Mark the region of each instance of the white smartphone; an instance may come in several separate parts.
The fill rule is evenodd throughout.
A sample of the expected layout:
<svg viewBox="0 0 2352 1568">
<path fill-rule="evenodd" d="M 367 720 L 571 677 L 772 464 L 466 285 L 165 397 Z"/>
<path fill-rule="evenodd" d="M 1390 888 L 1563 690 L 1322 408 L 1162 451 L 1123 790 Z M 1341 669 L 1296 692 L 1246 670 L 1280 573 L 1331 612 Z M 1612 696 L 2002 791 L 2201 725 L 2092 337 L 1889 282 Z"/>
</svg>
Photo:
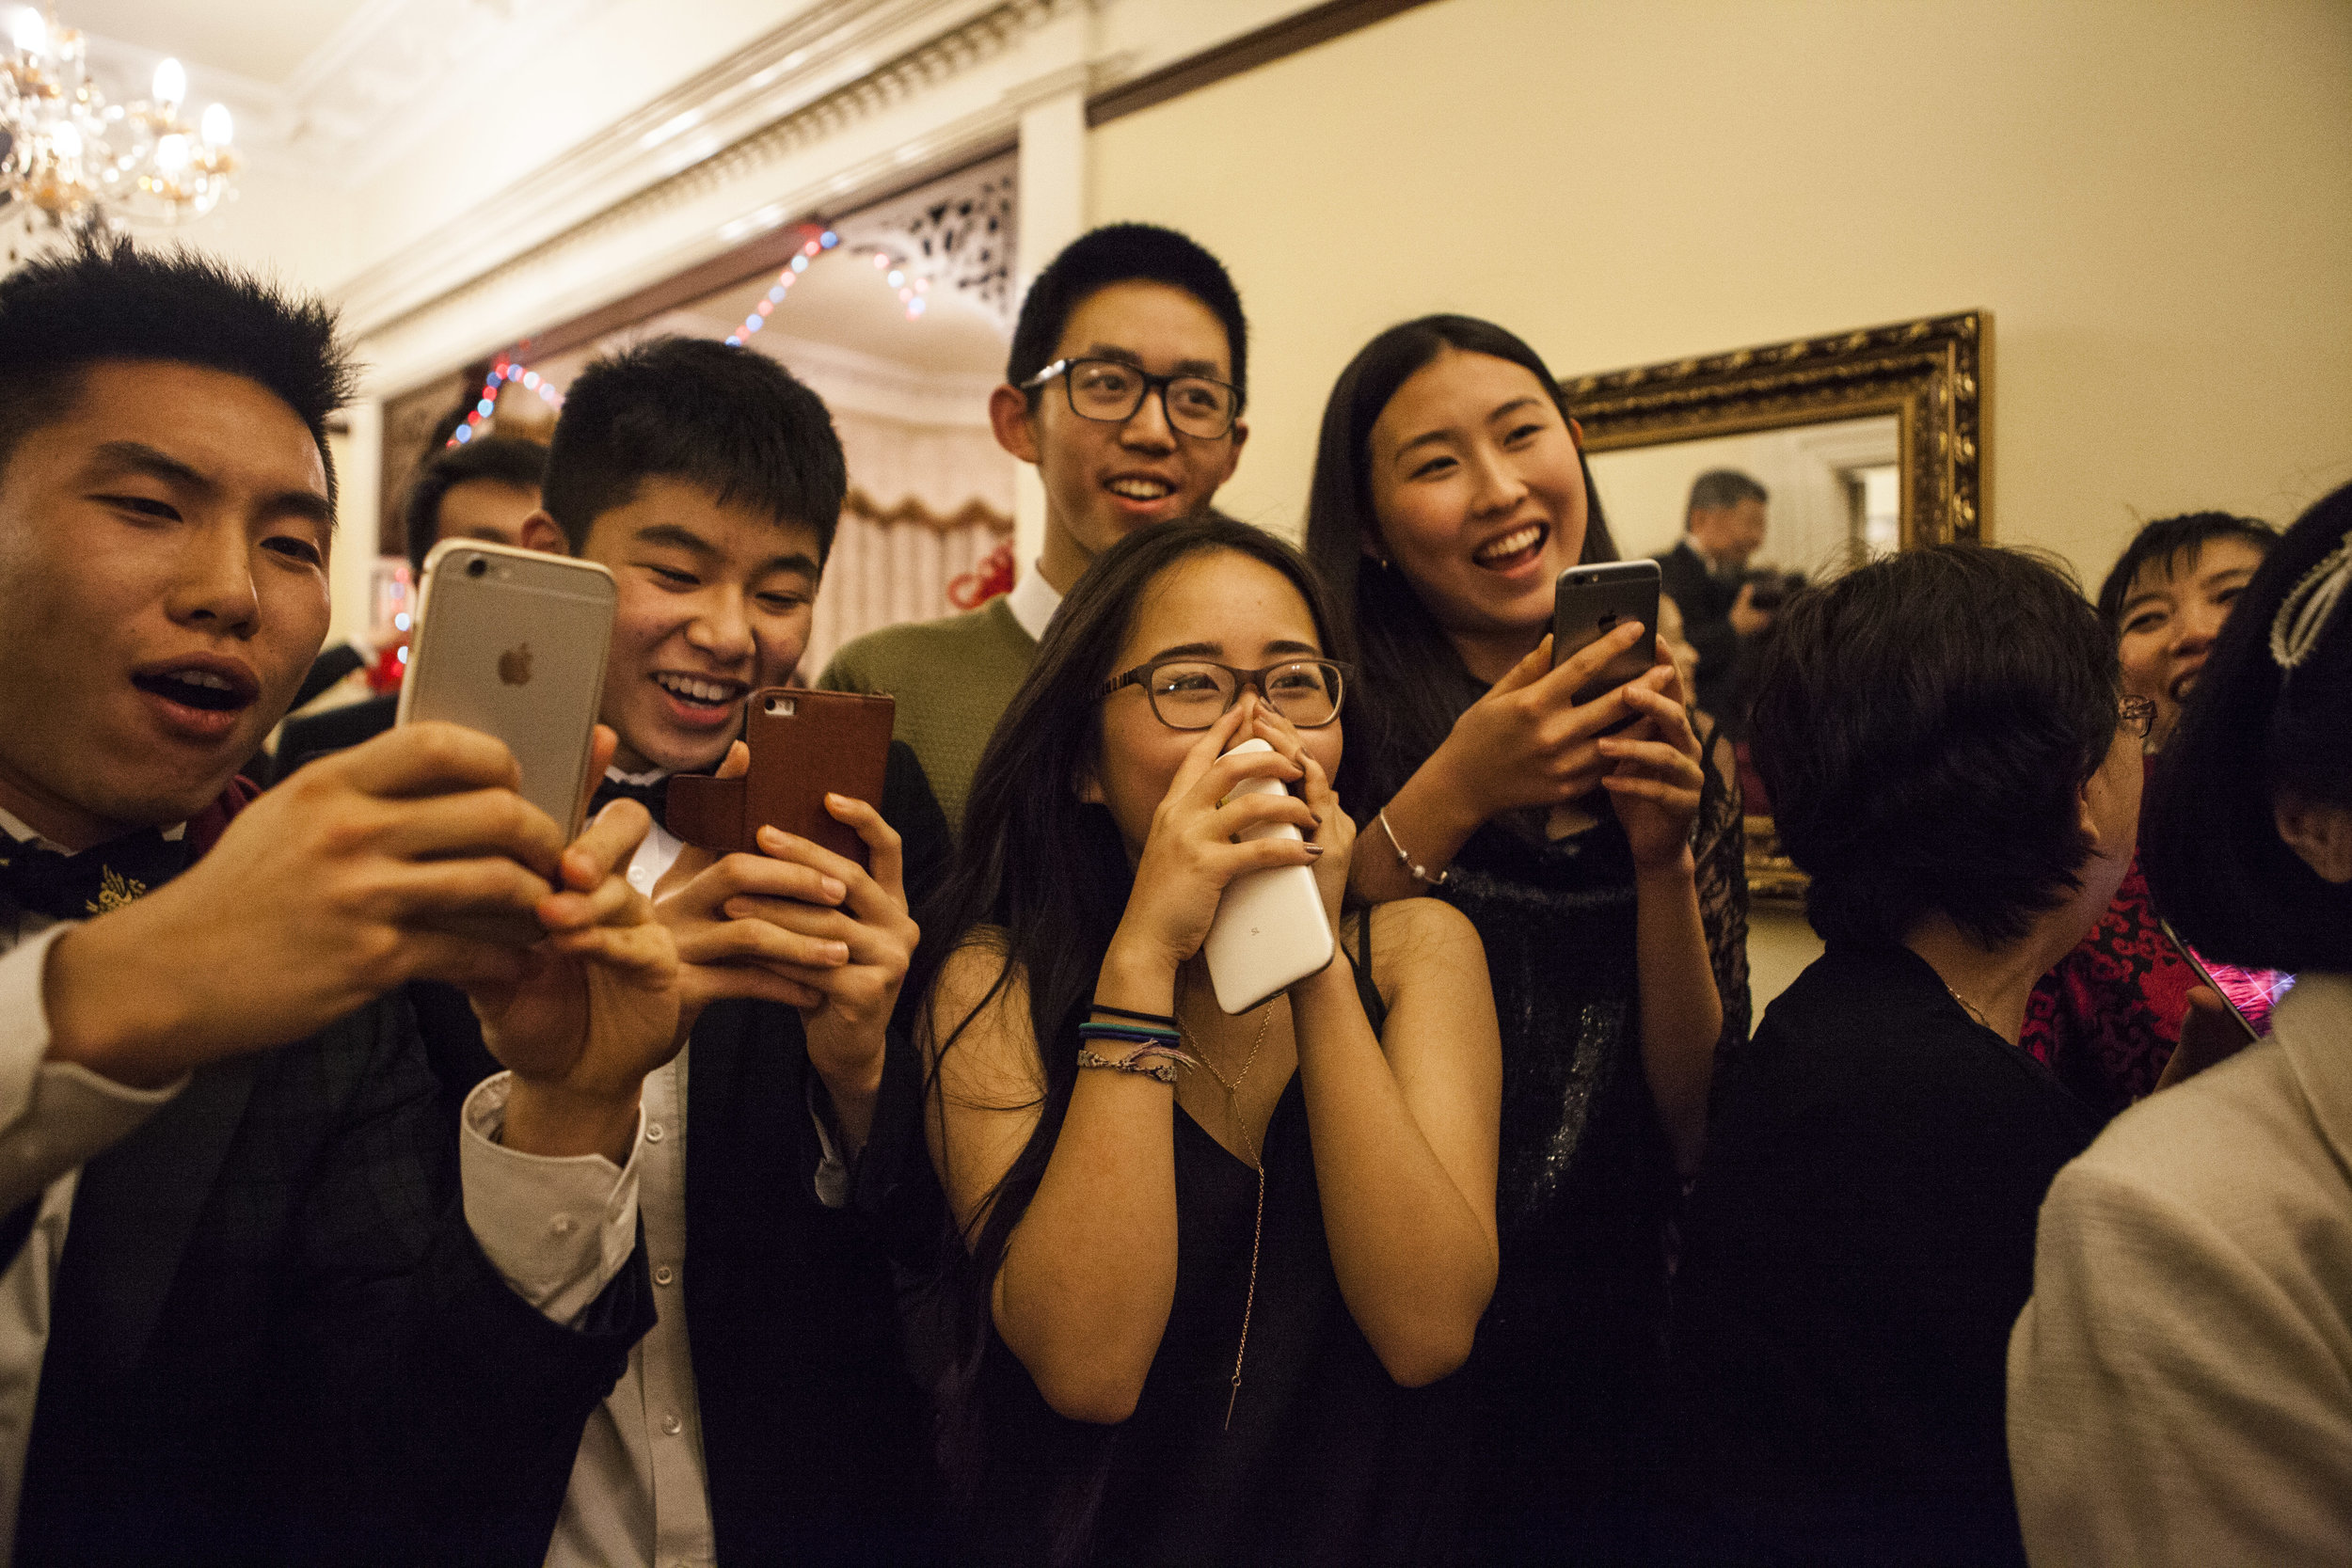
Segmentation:
<svg viewBox="0 0 2352 1568">
<path fill-rule="evenodd" d="M 1332 961 L 1337 946 L 1311 867 L 1300 865 L 1267 868 L 1240 876 L 1227 886 L 1201 949 L 1218 1005 L 1227 1015 L 1246 1013 L 1303 978 L 1318 974 Z M 1267 823 L 1242 833 L 1242 842 L 1273 837 L 1302 841 L 1301 830 L 1290 823 Z M 1247 795 L 1286 792 L 1281 782 L 1271 777 L 1243 781 L 1226 799 Z M 1227 754 L 1273 750 L 1264 739 L 1252 736 Z"/>
<path fill-rule="evenodd" d="M 452 540 L 437 544 L 426 559 L 414 638 L 397 710 L 396 724 L 444 720 L 492 735 L 508 745 L 521 768 L 520 793 L 574 837 L 588 796 L 592 729 L 598 714 L 616 598 L 616 584 L 610 571 L 592 562 L 477 541 Z"/>
</svg>

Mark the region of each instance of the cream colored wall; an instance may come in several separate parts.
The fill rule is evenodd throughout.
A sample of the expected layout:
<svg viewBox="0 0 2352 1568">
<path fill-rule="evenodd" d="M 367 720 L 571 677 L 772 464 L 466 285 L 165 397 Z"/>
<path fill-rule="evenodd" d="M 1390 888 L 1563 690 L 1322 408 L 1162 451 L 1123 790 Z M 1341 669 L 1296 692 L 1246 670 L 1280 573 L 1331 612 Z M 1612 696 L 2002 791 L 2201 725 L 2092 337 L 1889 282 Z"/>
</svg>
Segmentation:
<svg viewBox="0 0 2352 1568">
<path fill-rule="evenodd" d="M 1853 0 L 1767 5 L 1696 0 L 1442 0 L 1100 129 L 1090 137 L 1091 220 L 1152 219 L 1189 230 L 1231 265 L 1253 319 L 1252 442 L 1224 503 L 1284 531 L 1299 526 L 1322 401 L 1340 367 L 1374 332 L 1406 316 L 1448 308 L 1489 316 L 1523 333 L 1565 374 L 1979 306 L 1994 313 L 1990 499 L 1998 537 L 2057 547 L 2097 575 L 2141 516 L 2215 505 L 2282 519 L 2352 473 L 2352 8 L 2337 0 L 1977 0 L 1973 4 Z"/>
</svg>

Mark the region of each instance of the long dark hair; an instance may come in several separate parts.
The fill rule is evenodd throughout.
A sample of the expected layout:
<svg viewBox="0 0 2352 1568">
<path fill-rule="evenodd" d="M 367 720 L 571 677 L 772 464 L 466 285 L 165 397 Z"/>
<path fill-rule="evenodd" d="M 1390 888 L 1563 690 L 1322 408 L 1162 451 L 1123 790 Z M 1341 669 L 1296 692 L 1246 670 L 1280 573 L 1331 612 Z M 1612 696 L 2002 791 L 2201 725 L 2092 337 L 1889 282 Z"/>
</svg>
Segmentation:
<svg viewBox="0 0 2352 1568">
<path fill-rule="evenodd" d="M 1027 675 L 998 724 L 977 766 L 956 853 L 946 879 L 920 917 L 925 937 L 909 970 L 907 993 L 928 999 L 949 956 L 967 942 L 985 942 L 1002 956 L 998 975 L 977 1008 L 946 1027 L 934 1054 L 943 1059 L 977 1016 L 1017 978 L 1025 982 L 1044 1088 L 1039 1124 L 983 1207 L 976 1232 L 957 1240 L 947 1259 L 962 1363 L 946 1399 L 943 1459 L 969 1504 L 984 1457 L 976 1387 L 991 1330 L 990 1297 L 1011 1232 L 1026 1212 L 1053 1152 L 1076 1080 L 1077 1026 L 1084 1022 L 1112 935 L 1123 915 L 1134 878 L 1117 826 L 1105 806 L 1079 800 L 1080 779 L 1099 762 L 1103 693 L 1144 592 L 1168 569 L 1199 555 L 1228 550 L 1262 562 L 1284 575 L 1306 602 L 1327 657 L 1348 657 L 1326 594 L 1305 560 L 1287 544 L 1253 527 L 1211 514 L 1139 531 L 1098 557 L 1059 607 Z M 1082 1549 L 1107 1464 L 1107 1442 L 1089 1474 L 1071 1476 L 1048 1510 L 1057 1560 Z M 942 1093 L 935 1065 L 928 1093 Z"/>
<path fill-rule="evenodd" d="M 1339 375 L 1324 411 L 1308 511 L 1306 553 L 1338 605 L 1341 637 L 1358 650 L 1359 691 L 1371 699 L 1351 714 L 1356 731 L 1337 780 L 1343 801 L 1360 817 L 1387 800 L 1445 739 L 1454 721 L 1485 690 L 1403 572 L 1365 562 L 1365 544 L 1379 541 L 1371 482 L 1370 439 L 1373 426 L 1403 383 L 1449 349 L 1508 360 L 1531 371 L 1566 421 L 1570 409 L 1540 356 L 1526 341 L 1493 323 L 1459 315 L 1432 315 L 1392 326 L 1369 342 Z M 1591 475 L 1579 451 L 1588 507 L 1581 562 L 1618 559 Z"/>
<path fill-rule="evenodd" d="M 2226 962 L 2290 971 L 2352 972 L 2352 888 L 2326 882 L 2281 840 L 2274 818 L 2274 794 L 2283 787 L 2340 807 L 2352 807 L 2352 611 L 2338 604 L 2290 676 L 2282 673 L 2270 649 L 2273 625 L 2288 595 L 2352 536 L 2352 484 L 2319 500 L 2277 544 L 2236 601 L 2185 705 L 2180 723 L 2157 761 L 2140 836 L 2142 864 L 2158 906 L 2200 950 Z"/>
</svg>

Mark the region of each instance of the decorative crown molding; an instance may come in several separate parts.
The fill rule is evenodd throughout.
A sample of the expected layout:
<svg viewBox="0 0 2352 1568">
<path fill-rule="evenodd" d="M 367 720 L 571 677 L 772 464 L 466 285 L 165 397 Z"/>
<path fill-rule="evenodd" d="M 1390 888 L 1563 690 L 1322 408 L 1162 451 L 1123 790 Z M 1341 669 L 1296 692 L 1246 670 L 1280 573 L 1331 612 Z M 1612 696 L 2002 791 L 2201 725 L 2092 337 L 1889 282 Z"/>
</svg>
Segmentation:
<svg viewBox="0 0 2352 1568">
<path fill-rule="evenodd" d="M 971 68 L 1080 0 L 820 0 L 786 24 L 721 64 L 675 87 L 527 177 L 426 233 L 351 279 L 341 292 L 348 322 L 362 335 L 395 328 L 409 312 L 494 282 L 518 261 L 543 261 L 553 248 L 575 245 L 740 176 Z M 802 214 L 778 210 L 775 224 Z"/>
</svg>

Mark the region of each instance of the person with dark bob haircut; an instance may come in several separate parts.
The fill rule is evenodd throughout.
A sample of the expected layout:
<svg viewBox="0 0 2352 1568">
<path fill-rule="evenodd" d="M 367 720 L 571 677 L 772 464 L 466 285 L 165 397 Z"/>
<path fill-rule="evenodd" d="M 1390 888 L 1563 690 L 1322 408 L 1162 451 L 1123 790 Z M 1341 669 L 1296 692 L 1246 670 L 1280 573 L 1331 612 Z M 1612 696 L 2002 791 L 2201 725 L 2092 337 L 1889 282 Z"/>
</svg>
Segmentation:
<svg viewBox="0 0 2352 1568">
<path fill-rule="evenodd" d="M 2104 579 L 2096 601 L 2101 615 L 2118 641 L 2125 691 L 2151 698 L 2158 706 L 2152 745 L 2159 752 L 2177 722 L 2183 704 L 2198 677 L 2234 600 L 2280 537 L 2277 528 L 2261 520 L 2214 510 L 2155 519 L 2138 530 Z"/>
<path fill-rule="evenodd" d="M 2097 926 L 2040 983 L 2029 1004 L 2023 1045 L 2103 1119 L 2243 1044 L 2247 1027 L 2265 1031 L 2273 997 L 2284 976 L 2201 958 L 2201 975 L 2166 931 L 2137 860 Z M 2153 766 L 2239 595 L 2279 536 L 2270 524 L 2224 513 L 2205 512 L 2158 519 L 2138 530 L 2100 588 L 2098 609 L 2118 647 L 2122 689 L 2154 704 L 2155 717 L 2148 743 Z"/>
<path fill-rule="evenodd" d="M 980 764 L 958 855 L 912 977 L 933 1065 L 929 1135 L 959 1226 L 954 1271 L 963 1353 L 946 1423 L 972 1531 L 960 1561 L 1023 1564 L 1417 1564 L 1443 1559 L 1453 1514 L 1452 1386 L 1495 1279 L 1496 1022 L 1478 941 L 1458 913 L 1426 898 L 1343 911 L 1355 831 L 1333 792 L 1350 680 L 1321 586 L 1295 549 L 1256 529 L 1214 516 L 1137 531 L 1105 552 L 1075 585 Z M 1236 877 L 1308 865 L 1341 946 L 1330 965 L 1234 1016 L 1218 1006 L 1200 949 Z M 1241 796 L 1251 778 L 1288 787 Z"/>
<path fill-rule="evenodd" d="M 2276 545 L 2238 598 L 2156 768 L 2141 856 L 2159 904 L 2198 949 L 2233 963 L 2295 973 L 2267 1038 L 2118 1117 L 2086 1154 L 2061 1172 L 2042 1212 L 2033 1294 L 2010 1340 L 2009 1434 L 2025 1536 L 2037 1562 L 2295 1563 L 2352 1560 L 2352 486 L 2319 501 Z"/>
<path fill-rule="evenodd" d="M 1191 238 L 1163 227 L 1128 223 L 1099 228 L 1072 242 L 1034 278 L 1023 301 L 1002 383 L 990 392 L 989 417 L 998 445 L 1037 470 L 1045 501 L 1044 539 L 1038 561 L 1023 563 L 1012 591 L 966 614 L 869 632 L 838 651 L 818 681 L 825 689 L 889 692 L 898 699 L 896 734 L 914 746 L 952 826 L 961 823 L 973 769 L 996 722 L 1027 670 L 1057 607 L 1091 561 L 1135 530 L 1197 514 L 1232 475 L 1247 439 L 1248 331 L 1238 293 L 1221 262 Z"/>
<path fill-rule="evenodd" d="M 538 1497 L 563 1484 L 582 1423 L 655 1314 L 635 1229 L 591 1270 L 542 1269 L 534 1250 L 559 1217 L 531 1186 L 470 1164 L 431 1072 L 437 1033 L 412 1008 L 405 981 L 448 981 L 470 1045 L 513 1061 L 505 1139 L 518 1159 L 627 1157 L 644 1073 L 668 1052 L 678 1003 L 675 945 L 618 871 L 648 826 L 641 806 L 616 806 L 577 836 L 515 795 L 516 759 L 490 736 L 429 722 L 375 737 L 258 797 L 237 771 L 281 718 L 327 630 L 334 528 L 326 426 L 351 380 L 331 311 L 203 261 L 98 238 L 0 277 L 0 1555 L 20 1565 L 536 1560 L 526 1522 Z M 474 931 L 546 932 L 530 945 Z"/>
<path fill-rule="evenodd" d="M 2052 1179 L 2093 1136 L 2097 1123 L 2017 1042 L 2029 991 L 2106 907 L 2133 850 L 2147 705 L 2119 693 L 2114 650 L 2098 617 L 2064 571 L 2025 552 L 1942 545 L 1883 558 L 1791 599 L 1758 663 L 1753 746 L 1788 853 L 1811 879 L 1806 910 L 1827 950 L 1779 998 L 1717 1085 L 1707 1152 L 1692 1192 L 1674 1322 L 1675 1401 L 1659 1511 L 1670 1560 L 1724 1563 L 2024 1562 L 2002 1430 L 2006 1337 L 2031 1287 L 2035 1213 Z"/>
<path fill-rule="evenodd" d="M 1360 655 L 1363 701 L 1339 784 L 1365 836 L 1353 868 L 1355 892 L 1373 902 L 1425 892 L 1461 911 L 1481 934 L 1502 1022 L 1504 1085 L 1498 1194 L 1503 1270 L 1466 1378 L 1478 1412 L 1470 1474 L 1483 1560 L 1616 1560 L 1624 1504 L 1662 1392 L 1668 1228 L 1684 1172 L 1698 1157 L 1714 1060 L 1747 1037 L 1742 826 L 1727 767 L 1710 767 L 1663 639 L 1653 669 L 1588 704 L 1572 697 L 1638 631 L 1629 625 L 1552 667 L 1554 584 L 1564 567 L 1616 557 L 1565 401 L 1537 352 L 1496 324 L 1449 314 L 1404 323 L 1375 337 L 1342 372 L 1327 398 L 1311 494 L 1307 546 Z"/>
</svg>

